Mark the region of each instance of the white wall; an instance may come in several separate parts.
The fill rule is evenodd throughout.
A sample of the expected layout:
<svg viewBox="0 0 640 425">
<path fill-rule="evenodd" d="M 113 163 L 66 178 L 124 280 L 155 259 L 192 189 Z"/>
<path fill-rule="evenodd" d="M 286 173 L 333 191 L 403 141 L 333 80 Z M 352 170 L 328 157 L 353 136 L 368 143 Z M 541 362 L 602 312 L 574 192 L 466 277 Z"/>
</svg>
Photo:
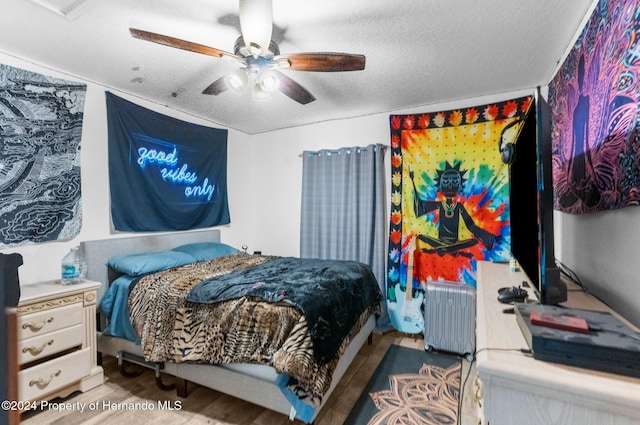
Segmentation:
<svg viewBox="0 0 640 425">
<path fill-rule="evenodd" d="M 640 327 L 640 209 L 636 205 L 616 210 L 580 215 L 556 213 L 555 221 L 561 223 L 561 248 L 557 256 L 561 261 L 575 272 L 586 287 L 634 325 Z"/>
</svg>

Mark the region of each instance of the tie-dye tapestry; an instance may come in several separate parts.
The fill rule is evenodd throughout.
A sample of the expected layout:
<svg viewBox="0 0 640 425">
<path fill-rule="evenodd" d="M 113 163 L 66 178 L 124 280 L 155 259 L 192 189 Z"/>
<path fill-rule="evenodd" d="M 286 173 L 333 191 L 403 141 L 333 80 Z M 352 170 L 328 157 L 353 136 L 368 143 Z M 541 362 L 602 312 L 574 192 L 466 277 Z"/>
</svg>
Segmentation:
<svg viewBox="0 0 640 425">
<path fill-rule="evenodd" d="M 112 219 L 115 230 L 138 232 L 153 231 L 184 230 L 216 226 L 230 223 L 227 192 L 227 130 L 212 128 L 187 122 L 152 111 L 107 92 L 106 96 L 108 120 L 109 174 Z"/>
<path fill-rule="evenodd" d="M 423 330 L 420 309 L 424 287 L 428 282 L 441 280 L 459 282 L 475 286 L 476 280 L 475 267 L 478 260 L 507 261 L 510 257 L 510 243 L 508 166 L 502 162 L 499 149 L 500 142 L 515 142 L 532 102 L 532 96 L 507 101 L 463 109 L 424 114 L 394 115 L 390 116 L 391 140 L 392 183 L 387 295 L 390 317 L 395 328 L 405 332 L 417 333 Z"/>
<path fill-rule="evenodd" d="M 86 85 L 55 78 L 0 64 L 0 248 L 59 240 L 68 240 L 78 235 L 81 225 L 80 146 Z"/>
<path fill-rule="evenodd" d="M 588 22 L 549 87 L 549 103 L 552 109 L 553 130 L 553 169 L 555 200 L 554 208 L 564 212 L 576 214 L 615 209 L 640 204 L 640 120 L 638 104 L 640 97 L 640 0 L 612 0 L 598 2 Z"/>
</svg>

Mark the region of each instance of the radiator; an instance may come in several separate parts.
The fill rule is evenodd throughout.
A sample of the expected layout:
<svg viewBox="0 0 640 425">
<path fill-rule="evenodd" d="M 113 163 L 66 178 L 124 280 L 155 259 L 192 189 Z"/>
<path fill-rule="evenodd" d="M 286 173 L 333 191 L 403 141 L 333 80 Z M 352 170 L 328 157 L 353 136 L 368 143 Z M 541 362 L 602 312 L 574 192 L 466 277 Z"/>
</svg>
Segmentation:
<svg viewBox="0 0 640 425">
<path fill-rule="evenodd" d="M 424 333 L 425 347 L 426 351 L 437 350 L 465 355 L 472 359 L 475 352 L 476 292 L 474 287 L 462 283 L 440 282 L 429 282 L 426 287 L 424 305 L 424 318 L 425 328 Z"/>
</svg>

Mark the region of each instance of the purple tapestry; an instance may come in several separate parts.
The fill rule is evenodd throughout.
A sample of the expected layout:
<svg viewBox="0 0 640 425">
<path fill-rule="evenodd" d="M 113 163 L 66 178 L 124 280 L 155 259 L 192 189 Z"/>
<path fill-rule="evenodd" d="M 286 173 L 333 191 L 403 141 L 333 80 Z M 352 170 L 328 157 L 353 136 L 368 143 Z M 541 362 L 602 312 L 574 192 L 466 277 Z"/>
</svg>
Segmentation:
<svg viewBox="0 0 640 425">
<path fill-rule="evenodd" d="M 553 129 L 553 169 L 555 200 L 554 207 L 565 212 L 576 214 L 615 209 L 638 204 L 640 200 L 640 162 L 638 158 L 640 151 L 638 105 L 640 94 L 638 75 L 640 68 L 640 0 L 614 0 L 610 1 L 599 1 L 593 13 L 562 66 L 549 86 L 549 103 L 552 109 Z"/>
</svg>

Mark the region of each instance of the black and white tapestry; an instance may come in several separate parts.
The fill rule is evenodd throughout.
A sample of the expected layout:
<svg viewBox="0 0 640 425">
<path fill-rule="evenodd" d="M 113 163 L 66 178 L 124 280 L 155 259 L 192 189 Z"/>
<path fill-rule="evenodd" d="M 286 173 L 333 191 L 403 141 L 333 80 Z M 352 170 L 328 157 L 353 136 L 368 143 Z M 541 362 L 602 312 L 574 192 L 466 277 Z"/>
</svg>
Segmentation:
<svg viewBox="0 0 640 425">
<path fill-rule="evenodd" d="M 82 130 L 86 85 L 56 78 L 0 64 L 0 248 L 59 240 L 68 240 L 78 235 L 81 225 L 80 142 Z"/>
<path fill-rule="evenodd" d="M 115 230 L 136 232 L 153 231 L 184 230 L 222 225 L 230 222 L 227 195 L 227 130 L 207 127 L 187 122 L 149 110 L 110 93 L 106 93 L 108 123 L 109 169 L 112 220 Z"/>
</svg>

